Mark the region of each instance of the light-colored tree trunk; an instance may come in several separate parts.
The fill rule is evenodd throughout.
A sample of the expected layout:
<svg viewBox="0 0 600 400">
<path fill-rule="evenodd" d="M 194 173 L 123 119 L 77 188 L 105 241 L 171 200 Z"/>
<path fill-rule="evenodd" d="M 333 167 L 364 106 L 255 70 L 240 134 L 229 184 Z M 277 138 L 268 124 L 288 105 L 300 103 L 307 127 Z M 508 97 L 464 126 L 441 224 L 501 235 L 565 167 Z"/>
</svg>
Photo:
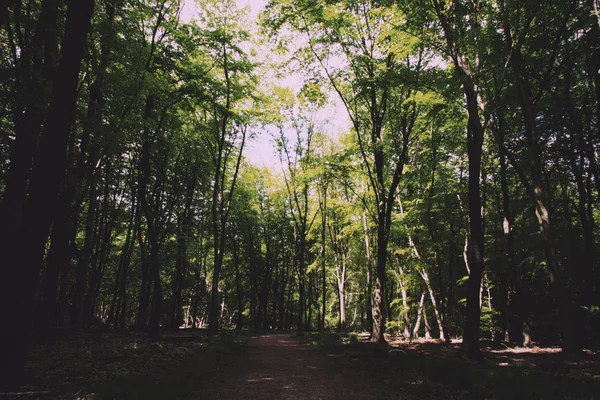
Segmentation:
<svg viewBox="0 0 600 400">
<path fill-rule="evenodd" d="M 422 318 L 422 314 L 424 306 L 425 294 L 424 290 L 423 292 L 422 290 L 418 309 L 417 318 L 413 331 L 413 336 L 415 339 L 419 339 L 419 331 Z"/>
<path fill-rule="evenodd" d="M 365 253 L 367 265 L 366 277 L 367 299 L 367 317 L 370 331 L 373 322 L 372 317 L 372 287 L 371 280 L 372 266 L 373 266 L 370 248 L 370 243 L 368 225 L 367 220 L 366 209 L 363 213 L 363 225 L 365 241 Z"/>
<path fill-rule="evenodd" d="M 486 290 L 487 299 L 488 307 L 489 312 L 492 313 L 492 298 L 491 294 L 490 283 L 486 273 L 484 273 L 484 279 Z M 495 330 L 494 329 L 493 324 L 491 324 L 490 329 L 490 335 L 492 340 L 496 340 Z"/>
<path fill-rule="evenodd" d="M 346 289 L 345 285 L 347 280 L 346 273 L 347 275 L 347 268 L 346 264 L 345 255 L 340 253 L 339 257 L 336 251 L 335 253 L 336 267 L 336 276 L 338 293 L 339 303 L 339 328 L 341 331 L 345 331 L 346 325 Z"/>
<path fill-rule="evenodd" d="M 401 265 L 399 256 L 397 254 L 397 262 L 398 260 L 400 275 L 395 271 L 397 278 L 399 286 L 401 290 L 403 309 L 400 322 L 403 328 L 403 334 L 406 340 L 411 340 L 411 333 L 410 329 L 411 325 L 410 321 L 409 312 L 408 299 L 406 287 L 404 279 L 404 270 Z"/>
<path fill-rule="evenodd" d="M 345 330 L 346 322 L 346 308 L 345 291 L 343 283 L 342 286 L 338 285 L 339 303 L 339 309 L 340 317 L 339 315 L 340 321 L 339 320 L 340 325 L 340 329 L 343 331 Z"/>
<path fill-rule="evenodd" d="M 353 311 L 353 317 L 352 321 L 351 326 L 355 326 L 355 324 L 357 317 L 358 313 L 359 303 L 357 300 L 355 303 L 354 313 Z M 352 303 L 353 297 L 351 293 L 350 296 L 348 303 Z"/>
<path fill-rule="evenodd" d="M 431 330 L 428 320 L 427 313 L 427 308 L 424 302 L 422 309 L 423 313 L 423 319 L 425 327 L 425 339 L 427 340 L 431 339 L 430 329 Z"/>
<path fill-rule="evenodd" d="M 429 292 L 430 298 L 434 311 L 439 330 L 439 338 L 445 341 L 442 321 L 440 313 L 438 309 L 437 303 L 432 285 L 431 284 L 427 273 L 425 269 L 421 268 L 419 271 L 419 273 L 423 279 Z"/>
<path fill-rule="evenodd" d="M 442 320 L 441 315 L 438 308 L 433 288 L 431 284 L 427 273 L 424 267 L 420 266 L 418 269 L 419 274 L 420 274 L 424 281 L 428 290 L 438 325 L 439 329 L 439 338 L 444 341 L 444 333 Z M 407 230 L 408 234 L 409 243 L 411 247 L 414 257 L 421 261 L 421 257 L 410 233 L 407 226 L 405 226 Z M 400 206 L 401 217 L 404 218 L 404 212 L 402 204 L 400 197 L 398 197 L 399 206 Z M 398 260 L 399 264 L 400 262 L 399 258 Z"/>
</svg>

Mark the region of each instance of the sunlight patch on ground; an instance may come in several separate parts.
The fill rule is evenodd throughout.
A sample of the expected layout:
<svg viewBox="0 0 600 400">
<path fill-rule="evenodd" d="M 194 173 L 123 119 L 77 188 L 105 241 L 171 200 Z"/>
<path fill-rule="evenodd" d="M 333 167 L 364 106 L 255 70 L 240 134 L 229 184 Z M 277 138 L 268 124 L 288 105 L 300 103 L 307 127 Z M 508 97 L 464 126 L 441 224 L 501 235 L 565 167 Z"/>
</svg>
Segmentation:
<svg viewBox="0 0 600 400">
<path fill-rule="evenodd" d="M 268 381 L 274 381 L 275 379 L 271 377 L 263 377 L 265 378 L 247 379 L 246 382 L 252 383 Z"/>
<path fill-rule="evenodd" d="M 487 350 L 488 352 L 496 354 L 554 354 L 559 353 L 562 351 L 560 347 L 539 348 L 537 347 L 529 348 L 521 347 L 515 348 L 510 348 L 494 350 L 492 349 Z"/>
</svg>

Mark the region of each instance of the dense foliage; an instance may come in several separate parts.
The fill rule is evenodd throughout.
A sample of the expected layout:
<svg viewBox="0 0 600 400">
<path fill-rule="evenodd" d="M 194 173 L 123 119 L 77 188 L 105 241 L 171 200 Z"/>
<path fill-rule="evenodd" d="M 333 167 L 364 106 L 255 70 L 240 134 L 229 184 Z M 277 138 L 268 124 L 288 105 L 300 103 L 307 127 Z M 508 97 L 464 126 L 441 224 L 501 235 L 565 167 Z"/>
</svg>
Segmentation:
<svg viewBox="0 0 600 400">
<path fill-rule="evenodd" d="M 385 342 L 385 333 L 403 335 L 408 341 L 418 337 L 463 338 L 467 355 L 478 359 L 480 337 L 532 345 L 532 341 L 558 343 L 573 357 L 584 347 L 597 347 L 600 339 L 600 264 L 598 229 L 600 190 L 600 34 L 593 1 L 435 0 L 427 2 L 409 0 L 269 1 L 261 15 L 261 32 L 248 24 L 249 14 L 232 0 L 198 0 L 198 18 L 183 24 L 180 0 L 17 0 L 0 3 L 0 309 L 5 328 L 0 335 L 3 386 L 17 381 L 31 344 L 48 339 L 59 328 L 85 329 L 99 323 L 119 330 L 141 329 L 158 338 L 162 329 L 207 327 L 211 334 L 223 327 L 290 330 L 369 330 L 373 341 Z M 272 135 L 280 162 L 271 169 L 250 164 L 244 155 L 256 135 Z M 347 115 L 329 115 L 329 121 L 350 119 L 348 132 L 330 133 L 319 119 L 335 97 Z M 297 88 L 282 87 L 275 76 L 301 72 L 304 80 Z"/>
</svg>

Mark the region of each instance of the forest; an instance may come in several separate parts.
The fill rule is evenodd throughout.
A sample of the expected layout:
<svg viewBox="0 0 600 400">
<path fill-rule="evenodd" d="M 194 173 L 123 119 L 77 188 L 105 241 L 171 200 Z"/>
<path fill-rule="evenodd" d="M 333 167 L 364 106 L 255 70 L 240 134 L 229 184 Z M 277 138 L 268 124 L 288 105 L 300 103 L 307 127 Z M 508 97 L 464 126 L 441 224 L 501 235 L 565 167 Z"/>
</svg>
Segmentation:
<svg viewBox="0 0 600 400">
<path fill-rule="evenodd" d="M 184 0 L 0 0 L 0 357 L 0 391 L 18 387 L 37 348 L 65 334 L 75 335 L 97 329 L 117 334 L 142 333 L 154 342 L 183 331 L 198 331 L 210 338 L 229 332 L 293 332 L 300 337 L 329 332 L 383 346 L 395 340 L 410 344 L 425 339 L 452 347 L 469 362 L 485 362 L 484 343 L 502 343 L 510 348 L 558 347 L 563 360 L 577 360 L 596 353 L 600 344 L 600 73 L 600 3 L 596 0 L 276 0 L 260 1 Z M 274 162 L 255 162 L 258 142 Z"/>
</svg>

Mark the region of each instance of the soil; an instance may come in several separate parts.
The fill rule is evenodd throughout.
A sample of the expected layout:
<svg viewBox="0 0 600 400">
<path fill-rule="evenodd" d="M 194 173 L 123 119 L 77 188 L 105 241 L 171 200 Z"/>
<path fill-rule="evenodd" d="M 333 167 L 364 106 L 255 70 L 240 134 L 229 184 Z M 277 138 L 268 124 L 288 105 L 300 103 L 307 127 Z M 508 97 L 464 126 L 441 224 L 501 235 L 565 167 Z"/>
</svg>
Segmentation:
<svg viewBox="0 0 600 400">
<path fill-rule="evenodd" d="M 459 351 L 460 343 L 445 344 L 434 340 L 406 342 L 390 339 L 388 348 L 368 343 L 366 335 L 309 334 L 300 338 L 291 333 L 269 334 L 248 337 L 246 333 L 224 331 L 209 340 L 203 330 L 187 330 L 165 335 L 158 341 L 149 341 L 144 334 L 108 332 L 62 334 L 55 341 L 36 347 L 30 357 L 25 384 L 16 393 L 0 393 L 0 399 L 136 400 L 291 399 L 510 399 L 593 399 L 600 393 L 600 353 L 588 351 L 576 360 L 564 359 L 558 348 L 512 348 L 500 343 L 481 342 L 485 361 L 480 363 L 467 360 Z"/>
<path fill-rule="evenodd" d="M 400 399 L 404 398 L 390 382 L 376 376 L 375 371 L 369 371 L 357 365 L 358 361 L 342 355 L 326 354 L 321 350 L 309 344 L 300 343 L 288 334 L 277 334 L 251 338 L 244 351 L 238 356 L 219 366 L 219 371 L 202 384 L 202 388 L 191 395 L 188 399 L 289 399 L 293 400 L 310 399 Z"/>
</svg>

